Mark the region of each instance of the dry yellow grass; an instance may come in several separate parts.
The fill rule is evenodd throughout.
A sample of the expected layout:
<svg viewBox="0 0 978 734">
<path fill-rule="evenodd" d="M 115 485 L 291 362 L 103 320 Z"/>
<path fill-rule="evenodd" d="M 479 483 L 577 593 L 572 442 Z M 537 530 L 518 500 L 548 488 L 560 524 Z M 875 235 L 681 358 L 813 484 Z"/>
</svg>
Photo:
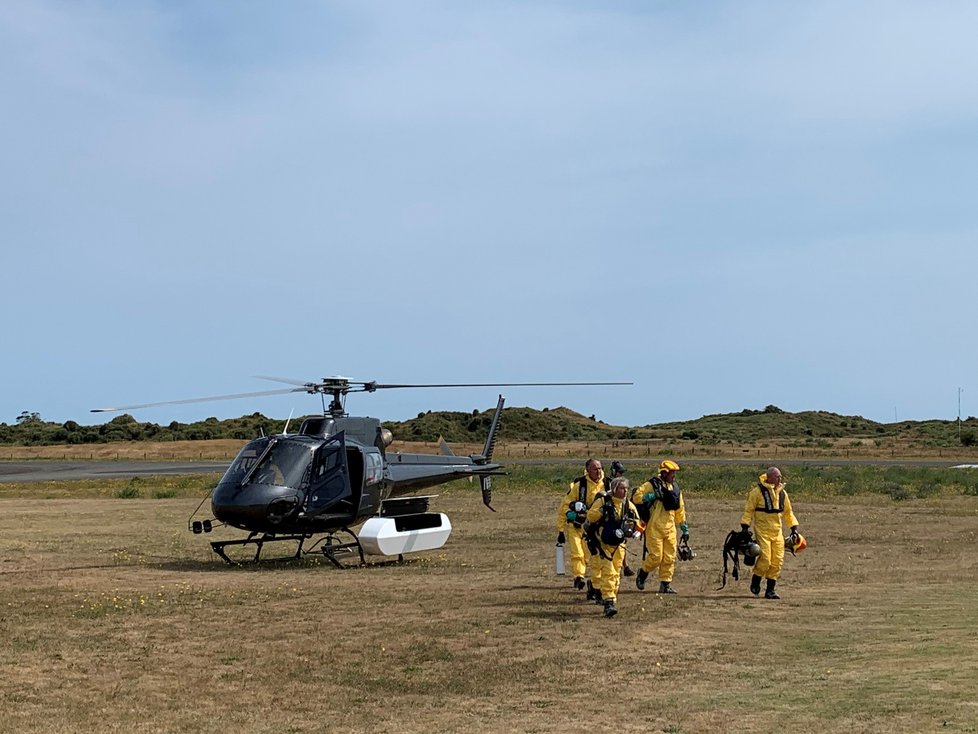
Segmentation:
<svg viewBox="0 0 978 734">
<path fill-rule="evenodd" d="M 436 506 L 451 515 L 456 530 L 445 549 L 411 557 L 407 563 L 338 570 L 312 559 L 297 563 L 228 567 L 211 553 L 205 539 L 184 530 L 195 499 L 0 499 L 0 731 L 196 732 L 204 729 L 241 732 L 559 732 L 592 730 L 629 732 L 808 731 L 841 732 L 975 732 L 978 719 L 978 586 L 975 547 L 978 497 L 959 497 L 897 503 L 880 496 L 821 502 L 794 500 L 811 548 L 787 562 L 780 603 L 754 599 L 740 580 L 717 592 L 721 541 L 739 517 L 740 501 L 699 498 L 687 489 L 696 559 L 681 566 L 674 583 L 681 595 L 669 598 L 638 592 L 625 580 L 617 619 L 607 620 L 553 571 L 553 517 L 560 490 L 528 492 L 500 480 L 494 515 L 485 510 L 467 482 L 444 488 Z"/>
<path fill-rule="evenodd" d="M 893 440 L 878 446 L 874 442 L 856 439 L 824 440 L 822 446 L 797 446 L 775 441 L 752 444 L 726 443 L 714 446 L 704 446 L 692 441 L 638 440 L 631 441 L 519 442 L 498 442 L 495 448 L 494 459 L 568 459 L 591 455 L 624 459 L 651 459 L 665 454 L 695 459 L 724 459 L 804 459 L 827 458 L 862 459 L 942 459 L 978 462 L 978 447 L 935 447 Z M 0 461 L 34 459 L 67 460 L 231 460 L 246 442 L 230 439 L 204 441 L 126 442 L 87 445 L 27 446 L 0 446 Z M 439 454 L 439 445 L 434 442 L 417 442 L 395 441 L 389 451 Z M 452 449 L 457 455 L 479 454 L 484 446 L 480 444 L 451 444 Z"/>
<path fill-rule="evenodd" d="M 81 445 L 23 446 L 0 446 L 0 460 L 18 460 L 35 459 L 58 460 L 140 460 L 158 461 L 177 460 L 231 460 L 246 442 L 232 439 L 221 439 L 205 441 L 140 442 L 127 442 Z"/>
</svg>

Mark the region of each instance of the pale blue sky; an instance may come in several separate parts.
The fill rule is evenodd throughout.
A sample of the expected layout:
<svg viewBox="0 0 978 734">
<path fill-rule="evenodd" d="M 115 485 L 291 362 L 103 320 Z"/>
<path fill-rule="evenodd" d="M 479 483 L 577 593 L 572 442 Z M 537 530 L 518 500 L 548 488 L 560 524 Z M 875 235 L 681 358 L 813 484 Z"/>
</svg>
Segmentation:
<svg viewBox="0 0 978 734">
<path fill-rule="evenodd" d="M 509 405 L 566 406 L 615 424 L 641 425 L 776 404 L 787 411 L 825 410 L 883 421 L 956 417 L 959 386 L 964 416 L 978 413 L 975 274 L 978 269 L 978 44 L 978 5 L 970 2 L 368 2 L 59 2 L 8 0 L 0 5 L 0 231 L 7 296 L 0 320 L 3 343 L 0 421 L 12 423 L 23 409 L 57 421 L 101 422 L 93 407 L 275 388 L 251 376 L 268 373 L 311 381 L 330 374 L 383 382 L 461 382 L 634 380 L 635 387 L 504 389 Z M 423 410 L 489 409 L 497 390 L 399 391 L 350 398 L 350 412 L 400 420 Z M 291 396 L 141 411 L 137 418 L 161 422 L 262 412 L 277 417 L 318 411 L 317 398 Z"/>
</svg>

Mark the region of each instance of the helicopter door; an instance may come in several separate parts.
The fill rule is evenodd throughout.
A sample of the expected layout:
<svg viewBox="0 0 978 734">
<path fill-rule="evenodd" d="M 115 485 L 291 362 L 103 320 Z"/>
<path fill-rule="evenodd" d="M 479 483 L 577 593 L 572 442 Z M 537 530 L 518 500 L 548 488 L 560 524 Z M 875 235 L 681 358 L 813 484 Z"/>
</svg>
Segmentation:
<svg viewBox="0 0 978 734">
<path fill-rule="evenodd" d="M 328 510 L 335 512 L 352 512 L 351 501 L 352 493 L 347 462 L 344 432 L 341 431 L 327 440 L 316 452 L 313 462 L 312 473 L 305 511 L 310 514 L 318 514 Z"/>
</svg>

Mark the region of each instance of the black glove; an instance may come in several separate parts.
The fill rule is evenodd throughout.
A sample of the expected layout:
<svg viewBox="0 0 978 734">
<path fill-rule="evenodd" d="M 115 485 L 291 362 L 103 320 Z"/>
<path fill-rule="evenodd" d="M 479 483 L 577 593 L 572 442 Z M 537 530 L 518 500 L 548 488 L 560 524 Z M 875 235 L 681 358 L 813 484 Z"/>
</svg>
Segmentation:
<svg viewBox="0 0 978 734">
<path fill-rule="evenodd" d="M 564 545 L 566 541 L 565 535 L 563 531 L 562 531 L 558 533 L 556 544 L 559 545 Z"/>
<path fill-rule="evenodd" d="M 740 538 L 740 543 L 745 544 L 751 541 L 752 537 L 749 529 L 749 525 L 741 524 L 741 530 L 739 534 Z"/>
</svg>

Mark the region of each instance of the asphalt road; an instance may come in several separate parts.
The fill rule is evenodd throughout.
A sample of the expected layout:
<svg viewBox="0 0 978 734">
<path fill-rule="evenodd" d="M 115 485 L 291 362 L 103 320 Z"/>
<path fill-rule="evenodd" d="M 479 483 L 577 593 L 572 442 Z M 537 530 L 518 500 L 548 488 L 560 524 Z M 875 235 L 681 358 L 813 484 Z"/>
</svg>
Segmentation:
<svg viewBox="0 0 978 734">
<path fill-rule="evenodd" d="M 230 462 L 224 461 L 151 462 L 127 461 L 59 461 L 34 460 L 30 461 L 0 461 L 0 483 L 56 481 L 68 481 L 84 479 L 123 479 L 141 476 L 201 474 L 223 474 Z M 941 467 L 966 466 L 978 469 L 977 465 L 962 465 L 960 461 L 920 459 L 826 459 L 774 460 L 780 466 L 805 465 L 828 466 L 855 466 L 859 465 Z M 684 464 L 739 464 L 756 466 L 768 463 L 766 459 L 750 458 L 717 458 L 713 459 L 683 459 Z M 583 464 L 584 459 L 525 459 L 499 460 L 505 465 L 544 465 L 563 464 L 575 466 Z M 648 460 L 624 460 L 625 465 L 648 465 Z"/>
</svg>

